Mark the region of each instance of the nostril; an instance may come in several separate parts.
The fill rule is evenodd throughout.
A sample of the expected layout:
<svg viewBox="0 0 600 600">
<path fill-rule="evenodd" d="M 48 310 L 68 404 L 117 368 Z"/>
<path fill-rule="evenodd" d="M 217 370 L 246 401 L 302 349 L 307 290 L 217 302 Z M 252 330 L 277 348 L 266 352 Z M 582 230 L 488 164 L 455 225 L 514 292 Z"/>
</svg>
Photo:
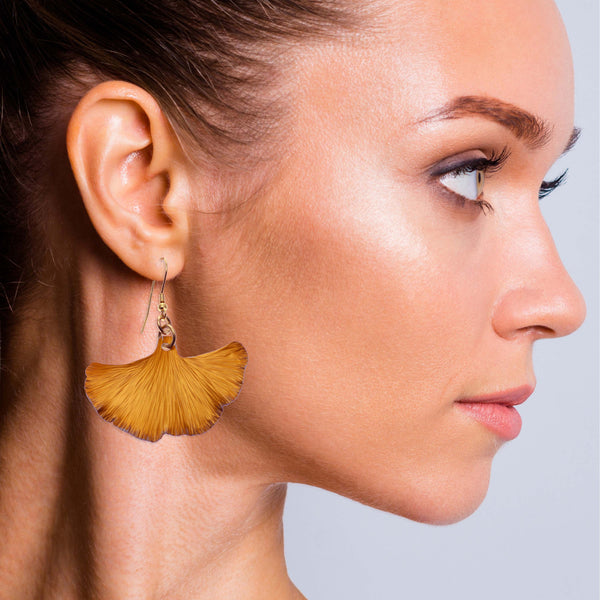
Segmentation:
<svg viewBox="0 0 600 600">
<path fill-rule="evenodd" d="M 527 339 L 534 341 L 538 339 L 559 337 L 557 331 L 549 327 L 541 325 L 527 326 L 516 328 L 511 332 L 507 332 L 503 337 L 512 340 L 516 338 Z"/>
<path fill-rule="evenodd" d="M 557 332 L 553 329 L 549 327 L 541 325 L 533 326 L 527 328 L 531 330 L 530 335 L 536 339 L 553 337 L 557 337 Z"/>
</svg>

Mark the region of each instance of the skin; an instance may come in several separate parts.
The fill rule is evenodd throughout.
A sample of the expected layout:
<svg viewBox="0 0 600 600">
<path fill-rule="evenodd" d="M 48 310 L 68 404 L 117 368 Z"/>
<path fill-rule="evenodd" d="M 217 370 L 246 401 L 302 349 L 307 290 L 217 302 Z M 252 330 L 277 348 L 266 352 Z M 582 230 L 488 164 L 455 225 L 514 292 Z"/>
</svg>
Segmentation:
<svg viewBox="0 0 600 600">
<path fill-rule="evenodd" d="M 13 597 L 80 598 L 96 594 L 103 598 L 302 598 L 286 574 L 281 519 L 287 481 L 309 483 L 415 520 L 438 524 L 455 522 L 473 513 L 486 494 L 492 460 L 503 440 L 456 407 L 457 399 L 535 383 L 531 351 L 535 339 L 568 335 L 585 319 L 585 302 L 563 266 L 539 207 L 538 189 L 546 173 L 564 149 L 573 128 L 573 71 L 568 41 L 556 6 L 547 0 L 441 1 L 387 3 L 378 32 L 293 50 L 286 89 L 290 109 L 281 125 L 285 146 L 244 172 L 214 168 L 184 150 L 152 96 L 130 84 L 106 81 L 90 90 L 57 129 L 57 141 L 67 136 L 68 155 L 57 151 L 54 198 L 69 205 L 70 234 L 50 228 L 54 246 L 73 259 L 17 317 L 16 340 L 7 352 L 3 392 L 19 401 L 0 437 L 2 463 L 0 578 Z M 197 437 L 164 437 L 155 444 L 140 441 L 104 422 L 83 395 L 83 374 L 89 362 L 128 363 L 154 351 L 157 331 L 139 333 L 151 279 L 162 280 L 162 255 L 170 264 L 166 294 L 181 356 L 197 355 L 238 340 L 250 354 L 241 394 L 210 431 Z M 547 145 L 534 150 L 496 122 L 474 116 L 420 125 L 414 123 L 458 95 L 486 95 L 524 108 L 553 126 Z M 512 152 L 504 167 L 485 181 L 484 196 L 495 212 L 485 215 L 475 204 L 456 205 L 427 169 L 448 158 L 497 154 L 507 145 Z"/>
</svg>

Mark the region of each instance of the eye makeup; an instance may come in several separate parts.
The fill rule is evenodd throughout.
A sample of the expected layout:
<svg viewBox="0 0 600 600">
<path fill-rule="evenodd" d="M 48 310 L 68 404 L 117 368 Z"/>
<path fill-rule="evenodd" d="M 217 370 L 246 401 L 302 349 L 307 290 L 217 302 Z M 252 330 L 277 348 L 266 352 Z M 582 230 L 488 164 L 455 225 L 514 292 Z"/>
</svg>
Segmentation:
<svg viewBox="0 0 600 600">
<path fill-rule="evenodd" d="M 506 145 L 499 154 L 493 151 L 489 157 L 480 157 L 443 163 L 431 172 L 431 176 L 439 181 L 442 177 L 449 175 L 456 178 L 466 174 L 474 173 L 476 178 L 475 184 L 477 191 L 477 198 L 469 198 L 449 188 L 442 183 L 444 190 L 451 194 L 455 202 L 462 207 L 467 202 L 477 206 L 484 212 L 493 212 L 493 208 L 487 201 L 482 199 L 485 175 L 500 170 L 510 156 L 510 151 Z"/>
<path fill-rule="evenodd" d="M 481 170 L 487 173 L 494 172 L 500 170 L 510 155 L 510 150 L 505 146 L 498 155 L 493 151 L 490 157 L 481 157 L 455 161 L 455 162 L 444 163 L 431 173 L 435 178 L 445 174 L 452 173 L 460 174 L 477 170 Z"/>
</svg>

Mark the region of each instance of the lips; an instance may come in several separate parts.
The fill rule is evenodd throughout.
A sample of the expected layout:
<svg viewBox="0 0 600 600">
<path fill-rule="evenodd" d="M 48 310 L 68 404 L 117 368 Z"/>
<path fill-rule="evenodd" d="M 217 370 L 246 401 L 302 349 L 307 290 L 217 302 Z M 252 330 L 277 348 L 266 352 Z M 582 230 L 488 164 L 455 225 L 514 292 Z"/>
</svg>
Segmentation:
<svg viewBox="0 0 600 600">
<path fill-rule="evenodd" d="M 533 392 L 535 388 L 532 386 L 528 384 L 502 392 L 495 393 L 466 398 L 461 398 L 456 402 L 469 403 L 488 403 L 499 404 L 507 406 L 514 406 L 523 403 Z"/>
<path fill-rule="evenodd" d="M 516 438 L 520 432 L 522 424 L 520 416 L 514 406 L 522 403 L 534 392 L 534 386 L 524 385 L 513 389 L 502 392 L 460 399 L 456 402 L 460 410 L 498 436 L 507 441 Z"/>
</svg>

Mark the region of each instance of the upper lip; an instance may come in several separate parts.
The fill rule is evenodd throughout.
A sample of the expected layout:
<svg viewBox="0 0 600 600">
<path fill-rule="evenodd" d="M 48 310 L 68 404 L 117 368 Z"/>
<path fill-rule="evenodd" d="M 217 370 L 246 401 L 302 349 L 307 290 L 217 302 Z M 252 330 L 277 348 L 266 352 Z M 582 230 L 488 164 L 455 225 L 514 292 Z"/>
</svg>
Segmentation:
<svg viewBox="0 0 600 600">
<path fill-rule="evenodd" d="M 515 388 L 504 391 L 472 397 L 459 399 L 458 402 L 463 402 L 474 403 L 478 402 L 483 403 L 494 403 L 509 406 L 517 405 L 523 403 L 533 392 L 535 387 L 527 384 Z"/>
</svg>

